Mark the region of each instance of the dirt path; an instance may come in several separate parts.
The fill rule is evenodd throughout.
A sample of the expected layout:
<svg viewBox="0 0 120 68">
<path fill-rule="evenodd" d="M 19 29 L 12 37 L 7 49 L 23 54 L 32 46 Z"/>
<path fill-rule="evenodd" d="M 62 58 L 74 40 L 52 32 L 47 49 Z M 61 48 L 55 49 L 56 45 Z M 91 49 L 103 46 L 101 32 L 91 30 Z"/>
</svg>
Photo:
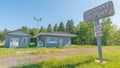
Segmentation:
<svg viewBox="0 0 120 68">
<path fill-rule="evenodd" d="M 10 68 L 10 67 L 24 64 L 36 63 L 46 59 L 48 59 L 52 57 L 57 57 L 58 58 L 67 56 L 72 54 L 83 53 L 88 53 L 97 52 L 97 48 L 79 48 L 81 49 L 75 48 L 68 48 L 64 49 L 65 51 L 66 52 L 58 53 L 53 53 L 47 54 L 33 55 L 26 56 L 16 57 L 12 57 L 0 58 L 0 68 Z"/>
</svg>

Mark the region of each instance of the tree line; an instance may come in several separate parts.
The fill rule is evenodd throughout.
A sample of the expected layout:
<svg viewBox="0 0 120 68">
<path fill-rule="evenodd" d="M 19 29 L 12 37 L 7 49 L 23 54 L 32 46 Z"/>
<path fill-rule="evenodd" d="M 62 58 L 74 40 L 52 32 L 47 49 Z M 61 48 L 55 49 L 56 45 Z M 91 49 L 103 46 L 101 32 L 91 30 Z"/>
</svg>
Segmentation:
<svg viewBox="0 0 120 68">
<path fill-rule="evenodd" d="M 35 35 L 41 32 L 60 32 L 58 31 L 62 32 L 66 32 L 70 33 L 75 34 L 78 36 L 73 38 L 72 37 L 72 42 L 73 44 L 82 45 L 95 45 L 97 44 L 96 39 L 96 37 L 94 35 L 94 28 L 95 22 L 88 22 L 90 23 L 82 22 L 78 22 L 80 23 L 76 25 L 75 27 L 74 22 L 73 20 L 68 20 L 66 24 L 62 22 L 59 23 L 61 24 L 56 24 L 53 26 L 52 27 L 50 23 L 47 28 L 44 28 L 42 25 L 39 29 L 35 28 L 29 28 L 26 26 L 22 26 L 21 29 L 34 36 Z M 103 30 L 102 43 L 104 45 L 113 45 L 120 44 L 120 35 L 119 37 L 120 33 L 120 29 L 117 29 L 116 25 L 113 24 L 110 18 L 105 18 L 101 20 L 102 30 Z M 5 35 L 4 33 L 10 30 L 5 29 L 4 31 L 0 31 L 0 39 L 3 40 L 5 39 Z"/>
</svg>

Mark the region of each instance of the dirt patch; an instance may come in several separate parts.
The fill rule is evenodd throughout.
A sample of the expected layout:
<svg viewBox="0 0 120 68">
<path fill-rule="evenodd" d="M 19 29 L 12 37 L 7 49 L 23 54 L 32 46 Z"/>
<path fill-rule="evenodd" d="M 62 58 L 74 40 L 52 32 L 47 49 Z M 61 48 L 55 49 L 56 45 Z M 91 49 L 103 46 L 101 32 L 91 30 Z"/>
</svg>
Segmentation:
<svg viewBox="0 0 120 68">
<path fill-rule="evenodd" d="M 0 68 L 11 68 L 9 67 L 20 65 L 33 63 L 42 62 L 40 61 L 48 59 L 54 57 L 55 57 L 59 58 L 71 55 L 72 54 L 84 53 L 88 53 L 97 52 L 97 48 L 66 48 L 62 50 L 65 50 L 65 52 L 59 53 L 54 53 L 46 54 L 34 55 L 24 56 L 16 57 L 12 57 L 0 58 Z"/>
</svg>

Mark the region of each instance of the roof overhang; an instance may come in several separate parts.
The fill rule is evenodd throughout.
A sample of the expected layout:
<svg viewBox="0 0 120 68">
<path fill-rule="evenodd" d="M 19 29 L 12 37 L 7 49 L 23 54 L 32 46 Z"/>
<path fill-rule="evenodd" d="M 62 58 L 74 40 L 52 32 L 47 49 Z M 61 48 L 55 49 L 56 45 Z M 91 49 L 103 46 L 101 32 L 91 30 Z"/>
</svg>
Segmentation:
<svg viewBox="0 0 120 68">
<path fill-rule="evenodd" d="M 42 36 L 57 36 L 70 37 L 76 37 L 78 35 L 72 34 L 68 34 L 70 33 L 64 34 L 55 33 L 49 32 L 51 33 L 47 32 L 42 32 L 36 35 L 35 36 L 35 37 Z"/>
</svg>

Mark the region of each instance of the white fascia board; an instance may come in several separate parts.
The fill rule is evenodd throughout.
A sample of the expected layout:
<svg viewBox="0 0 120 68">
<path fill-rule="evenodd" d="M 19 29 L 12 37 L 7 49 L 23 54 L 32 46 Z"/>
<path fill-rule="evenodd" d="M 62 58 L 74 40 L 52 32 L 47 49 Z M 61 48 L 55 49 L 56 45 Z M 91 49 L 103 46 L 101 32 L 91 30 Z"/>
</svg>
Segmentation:
<svg viewBox="0 0 120 68">
<path fill-rule="evenodd" d="M 46 33 L 40 33 L 35 36 L 45 35 L 58 36 L 63 36 L 72 37 L 76 37 L 76 35 L 63 34 L 58 34 Z"/>
</svg>

